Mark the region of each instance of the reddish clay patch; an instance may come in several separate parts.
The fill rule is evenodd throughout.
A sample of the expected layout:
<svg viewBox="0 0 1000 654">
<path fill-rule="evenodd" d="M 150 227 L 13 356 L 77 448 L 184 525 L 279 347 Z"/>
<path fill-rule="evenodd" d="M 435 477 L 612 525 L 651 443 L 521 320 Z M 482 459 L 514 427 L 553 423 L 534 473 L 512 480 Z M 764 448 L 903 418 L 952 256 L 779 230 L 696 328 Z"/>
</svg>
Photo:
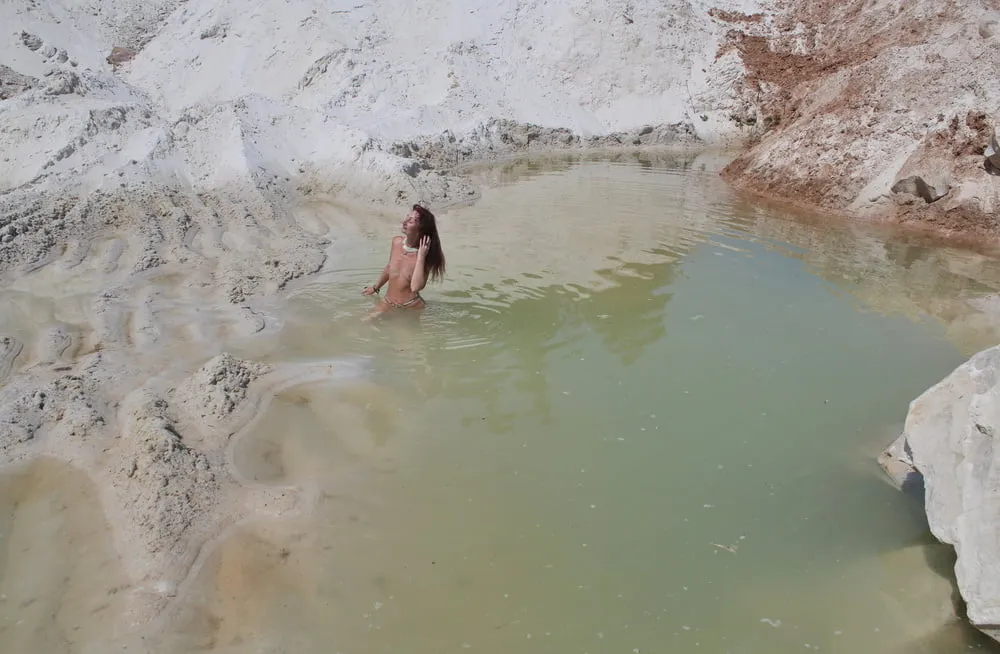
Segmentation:
<svg viewBox="0 0 1000 654">
<path fill-rule="evenodd" d="M 747 14 L 715 8 L 708 10 L 708 14 L 714 18 L 729 23 L 759 23 L 763 21 L 764 15 L 761 13 Z"/>
</svg>

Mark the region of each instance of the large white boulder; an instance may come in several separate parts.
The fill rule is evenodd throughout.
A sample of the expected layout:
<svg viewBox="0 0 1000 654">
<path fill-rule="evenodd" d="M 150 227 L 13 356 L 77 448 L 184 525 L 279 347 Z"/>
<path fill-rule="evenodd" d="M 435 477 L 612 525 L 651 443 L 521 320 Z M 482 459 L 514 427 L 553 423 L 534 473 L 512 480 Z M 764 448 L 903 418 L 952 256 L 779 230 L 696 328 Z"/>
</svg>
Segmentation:
<svg viewBox="0 0 1000 654">
<path fill-rule="evenodd" d="M 948 376 L 912 402 L 906 419 L 902 443 L 893 444 L 896 450 L 903 449 L 924 479 L 926 512 L 931 530 L 935 537 L 954 546 L 957 556 L 955 571 L 960 592 L 967 605 L 968 618 L 972 624 L 995 639 L 1000 640 L 1000 448 L 996 440 L 1000 417 L 1000 345 L 978 353 Z"/>
</svg>

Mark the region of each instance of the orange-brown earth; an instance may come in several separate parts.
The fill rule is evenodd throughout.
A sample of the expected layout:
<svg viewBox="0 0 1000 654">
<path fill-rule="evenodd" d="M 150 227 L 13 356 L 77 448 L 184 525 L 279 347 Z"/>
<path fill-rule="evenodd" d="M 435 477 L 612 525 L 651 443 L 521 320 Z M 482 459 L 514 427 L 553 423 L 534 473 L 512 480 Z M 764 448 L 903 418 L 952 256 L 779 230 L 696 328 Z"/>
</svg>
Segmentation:
<svg viewBox="0 0 1000 654">
<path fill-rule="evenodd" d="M 951 0 L 943 2 L 888 0 L 825 0 L 805 3 L 777 0 L 767 18 L 714 11 L 713 16 L 732 25 L 719 56 L 735 49 L 747 69 L 738 90 L 754 109 L 745 120 L 751 134 L 747 148 L 724 169 L 723 176 L 740 189 L 799 205 L 878 220 L 894 221 L 974 246 L 995 246 L 1000 240 L 1000 179 L 986 157 L 1000 109 L 1000 85 L 996 84 L 1000 61 L 1000 0 Z"/>
</svg>

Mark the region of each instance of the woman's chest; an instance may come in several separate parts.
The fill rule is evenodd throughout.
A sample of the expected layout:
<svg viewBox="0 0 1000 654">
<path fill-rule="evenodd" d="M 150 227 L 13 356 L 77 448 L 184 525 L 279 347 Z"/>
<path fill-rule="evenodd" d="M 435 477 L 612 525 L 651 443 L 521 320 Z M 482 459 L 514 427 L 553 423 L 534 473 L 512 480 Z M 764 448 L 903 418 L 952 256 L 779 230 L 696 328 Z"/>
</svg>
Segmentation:
<svg viewBox="0 0 1000 654">
<path fill-rule="evenodd" d="M 401 254 L 393 257 L 389 264 L 390 272 L 395 275 L 412 275 L 416 262 L 414 257 L 409 257 Z"/>
</svg>

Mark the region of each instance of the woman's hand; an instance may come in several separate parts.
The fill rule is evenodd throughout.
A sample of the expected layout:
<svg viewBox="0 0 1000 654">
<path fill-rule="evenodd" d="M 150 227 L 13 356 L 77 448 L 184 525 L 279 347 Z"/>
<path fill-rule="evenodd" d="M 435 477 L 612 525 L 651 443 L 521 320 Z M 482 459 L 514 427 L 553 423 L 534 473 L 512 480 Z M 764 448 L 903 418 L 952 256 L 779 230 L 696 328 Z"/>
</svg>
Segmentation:
<svg viewBox="0 0 1000 654">
<path fill-rule="evenodd" d="M 378 292 L 377 289 L 371 286 L 368 286 L 363 289 L 363 295 L 368 296 L 372 295 Z"/>
<path fill-rule="evenodd" d="M 425 258 L 429 250 L 431 241 L 429 236 L 426 235 L 421 238 L 418 249 L 418 258 L 421 259 Z"/>
</svg>

